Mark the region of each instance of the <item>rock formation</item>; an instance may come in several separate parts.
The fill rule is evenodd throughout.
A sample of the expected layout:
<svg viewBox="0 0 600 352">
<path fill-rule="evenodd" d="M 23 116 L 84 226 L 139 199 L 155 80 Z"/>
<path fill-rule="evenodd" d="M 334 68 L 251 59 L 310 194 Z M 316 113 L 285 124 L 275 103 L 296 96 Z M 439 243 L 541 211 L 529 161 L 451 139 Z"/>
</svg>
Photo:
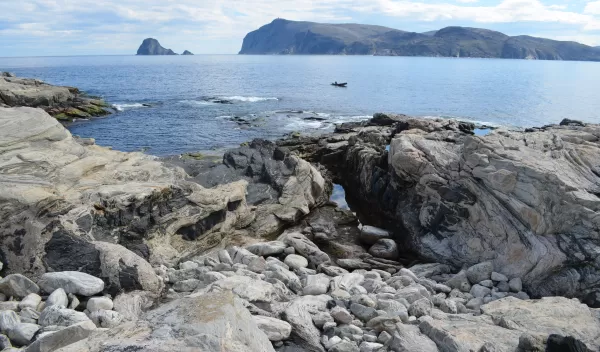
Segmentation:
<svg viewBox="0 0 600 352">
<path fill-rule="evenodd" d="M 153 38 L 146 38 L 143 42 L 139 47 L 136 55 L 178 55 L 170 49 L 163 48 L 157 40 Z"/>
<path fill-rule="evenodd" d="M 184 55 L 194 55 L 193 53 L 187 50 L 186 50 L 181 54 Z"/>
<path fill-rule="evenodd" d="M 95 116 L 103 116 L 110 113 L 109 106 L 102 100 L 86 96 L 80 92 L 77 88 L 72 87 L 54 86 L 35 79 L 18 78 L 14 75 L 6 72 L 0 75 L 0 107 L 15 107 L 24 106 L 41 108 L 59 120 L 64 121 L 71 121 L 77 118 L 89 118 Z"/>
<path fill-rule="evenodd" d="M 416 56 L 496 58 L 519 59 L 600 61 L 600 52 L 592 47 L 574 42 L 566 42 L 528 36 L 508 36 L 502 33 L 485 29 L 462 27 L 448 27 L 435 31 L 424 33 L 409 32 L 380 26 L 356 24 L 332 24 L 290 21 L 282 19 L 278 19 L 246 35 L 239 54 L 318 54 Z"/>
<path fill-rule="evenodd" d="M 496 130 L 484 137 L 472 135 L 473 125 L 449 120 L 429 120 L 379 114 L 368 123 L 341 125 L 335 134 L 321 137 L 288 139 L 278 143 L 295 151 L 307 159 L 325 165 L 333 174 L 334 181 L 344 185 L 349 202 L 358 213 L 363 223 L 378 225 L 393 231 L 401 249 L 415 252 L 427 260 L 439 261 L 458 267 L 490 260 L 503 275 L 522 278 L 525 288 L 534 296 L 560 295 L 583 298 L 596 293 L 599 268 L 596 256 L 600 244 L 598 214 L 600 203 L 599 193 L 600 127 L 571 121 L 566 124 L 522 131 Z"/>
</svg>

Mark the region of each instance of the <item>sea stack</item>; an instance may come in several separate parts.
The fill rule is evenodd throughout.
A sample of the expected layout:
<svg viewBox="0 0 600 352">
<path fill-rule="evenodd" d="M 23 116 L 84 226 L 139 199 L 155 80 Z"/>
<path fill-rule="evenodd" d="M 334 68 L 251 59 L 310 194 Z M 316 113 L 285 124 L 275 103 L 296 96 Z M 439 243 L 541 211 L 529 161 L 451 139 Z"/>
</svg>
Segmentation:
<svg viewBox="0 0 600 352">
<path fill-rule="evenodd" d="M 181 54 L 184 55 L 194 55 L 193 53 L 187 50 L 186 50 Z"/>
<path fill-rule="evenodd" d="M 157 40 L 153 38 L 148 38 L 143 41 L 137 52 L 137 55 L 178 55 L 170 49 L 163 48 Z"/>
</svg>

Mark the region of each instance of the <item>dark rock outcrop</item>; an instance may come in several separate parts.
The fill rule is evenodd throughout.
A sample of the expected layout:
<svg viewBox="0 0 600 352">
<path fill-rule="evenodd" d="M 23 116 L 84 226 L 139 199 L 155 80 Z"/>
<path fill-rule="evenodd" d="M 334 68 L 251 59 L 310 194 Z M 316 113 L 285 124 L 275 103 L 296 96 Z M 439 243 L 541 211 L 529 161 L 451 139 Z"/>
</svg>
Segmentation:
<svg viewBox="0 0 600 352">
<path fill-rule="evenodd" d="M 600 269 L 596 255 L 600 250 L 598 213 L 600 208 L 600 147 L 598 140 L 600 126 L 588 124 L 584 126 L 571 122 L 564 126 L 550 125 L 528 133 L 501 129 L 482 137 L 472 135 L 473 125 L 450 120 L 435 120 L 411 118 L 404 116 L 378 116 L 367 123 L 342 124 L 336 133 L 320 137 L 290 138 L 278 142 L 280 146 L 293 150 L 308 160 L 325 165 L 333 176 L 334 182 L 344 186 L 348 203 L 364 224 L 379 226 L 392 231 L 400 249 L 411 251 L 430 261 L 442 262 L 458 267 L 492 260 L 496 269 L 509 277 L 522 277 L 525 289 L 534 297 L 557 295 L 581 298 L 600 289 L 597 285 Z"/>
<path fill-rule="evenodd" d="M 448 27 L 435 31 L 424 33 L 409 32 L 380 26 L 355 24 L 328 24 L 290 21 L 282 19 L 277 19 L 245 36 L 240 54 L 320 54 L 414 56 L 494 58 L 556 60 L 600 61 L 600 51 L 589 46 L 574 42 L 557 41 L 548 39 L 525 36 L 510 37 L 502 33 L 485 29 L 462 27 Z"/>
<path fill-rule="evenodd" d="M 181 54 L 184 55 L 194 55 L 193 53 L 187 50 L 186 50 Z"/>
<path fill-rule="evenodd" d="M 178 55 L 170 49 L 163 48 L 157 40 L 153 38 L 148 38 L 143 41 L 137 52 L 137 55 Z"/>
</svg>

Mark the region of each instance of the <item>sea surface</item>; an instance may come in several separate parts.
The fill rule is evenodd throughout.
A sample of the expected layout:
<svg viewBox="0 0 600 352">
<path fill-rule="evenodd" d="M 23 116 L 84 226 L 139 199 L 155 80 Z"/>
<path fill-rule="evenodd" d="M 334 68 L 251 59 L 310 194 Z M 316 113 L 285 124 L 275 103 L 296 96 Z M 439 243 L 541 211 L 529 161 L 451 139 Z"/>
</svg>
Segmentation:
<svg viewBox="0 0 600 352">
<path fill-rule="evenodd" d="M 119 56 L 0 58 L 0 71 L 11 71 L 20 76 L 38 78 L 53 84 L 76 86 L 91 95 L 100 96 L 114 106 L 116 113 L 105 118 L 77 122 L 69 127 L 73 134 L 95 138 L 97 143 L 125 151 L 142 150 L 154 155 L 169 155 L 187 152 L 231 147 L 253 138 L 277 138 L 290 132 L 315 133 L 331 130 L 335 123 L 364 119 L 376 112 L 394 112 L 420 116 L 465 119 L 489 124 L 519 127 L 539 126 L 560 121 L 564 118 L 600 123 L 600 63 L 514 60 L 354 56 L 267 56 L 202 55 L 198 56 Z M 348 88 L 339 88 L 329 85 L 333 81 L 348 82 Z"/>
</svg>

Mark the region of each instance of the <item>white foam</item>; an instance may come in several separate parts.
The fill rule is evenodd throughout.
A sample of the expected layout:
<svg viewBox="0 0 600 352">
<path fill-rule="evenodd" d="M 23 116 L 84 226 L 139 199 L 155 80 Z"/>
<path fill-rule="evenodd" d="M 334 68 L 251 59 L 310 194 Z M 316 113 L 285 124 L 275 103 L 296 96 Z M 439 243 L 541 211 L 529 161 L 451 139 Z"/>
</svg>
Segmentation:
<svg viewBox="0 0 600 352">
<path fill-rule="evenodd" d="M 116 109 L 118 111 L 123 111 L 127 109 L 141 108 L 145 107 L 147 107 L 140 103 L 133 103 L 131 104 L 113 104 L 112 107 Z"/>
<path fill-rule="evenodd" d="M 179 103 L 191 105 L 215 105 L 217 104 L 211 101 L 201 100 L 181 100 L 183 101 L 179 101 Z"/>
<path fill-rule="evenodd" d="M 273 101 L 278 101 L 279 99 L 275 97 L 269 97 L 243 96 L 231 96 L 227 97 L 223 97 L 219 99 L 235 101 L 248 102 L 252 102 Z"/>
</svg>

